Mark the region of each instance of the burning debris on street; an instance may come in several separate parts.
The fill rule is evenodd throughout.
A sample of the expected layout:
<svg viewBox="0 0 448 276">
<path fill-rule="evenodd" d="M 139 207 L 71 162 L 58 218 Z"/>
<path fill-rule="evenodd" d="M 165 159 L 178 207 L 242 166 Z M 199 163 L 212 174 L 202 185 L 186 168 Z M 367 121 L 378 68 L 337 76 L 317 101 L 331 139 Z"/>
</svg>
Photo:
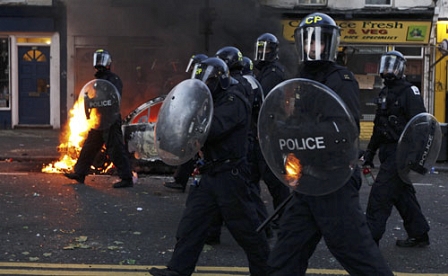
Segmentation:
<svg viewBox="0 0 448 276">
<path fill-rule="evenodd" d="M 61 155 L 59 160 L 47 165 L 42 168 L 42 172 L 47 173 L 62 173 L 72 171 L 75 164 L 79 156 L 83 143 L 87 136 L 88 132 L 92 126 L 96 124 L 97 119 L 93 112 L 89 120 L 86 118 L 83 97 L 79 97 L 70 111 L 70 116 L 65 131 L 62 136 L 60 145 L 58 147 L 58 151 Z M 109 161 L 106 168 L 102 168 L 102 170 L 107 171 L 112 166 Z"/>
</svg>

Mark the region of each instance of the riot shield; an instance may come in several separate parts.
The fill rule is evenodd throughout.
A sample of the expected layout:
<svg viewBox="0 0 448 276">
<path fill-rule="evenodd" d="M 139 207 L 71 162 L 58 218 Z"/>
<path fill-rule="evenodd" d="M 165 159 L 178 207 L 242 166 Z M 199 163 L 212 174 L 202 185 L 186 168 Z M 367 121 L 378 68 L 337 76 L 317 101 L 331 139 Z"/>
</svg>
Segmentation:
<svg viewBox="0 0 448 276">
<path fill-rule="evenodd" d="M 164 163 L 175 166 L 182 164 L 195 156 L 203 145 L 207 137 L 210 127 L 213 111 L 213 103 L 210 91 L 207 86 L 203 82 L 196 79 L 188 79 L 183 81 L 174 87 L 167 96 L 160 109 L 155 129 L 155 145 L 159 156 Z"/>
<path fill-rule="evenodd" d="M 401 179 L 408 184 L 412 184 L 412 182 L 420 179 L 424 175 L 429 172 L 432 167 L 435 163 L 438 157 L 442 142 L 442 133 L 441 128 L 436 118 L 432 115 L 428 113 L 420 113 L 413 117 L 407 124 L 398 141 L 396 158 L 398 173 Z"/>
<path fill-rule="evenodd" d="M 94 79 L 85 84 L 80 93 L 78 101 L 80 102 L 84 101 L 84 108 L 86 116 L 89 122 L 90 129 L 103 130 L 107 129 L 120 118 L 120 105 L 121 97 L 116 87 L 109 81 L 101 79 Z"/>
<path fill-rule="evenodd" d="M 153 161 L 160 160 L 155 147 L 155 135 L 154 131 L 159 111 L 166 96 L 159 96 L 144 103 L 131 112 L 123 121 L 122 127 L 125 143 L 129 152 L 133 154 L 135 159 L 149 161 Z"/>
<path fill-rule="evenodd" d="M 268 94 L 261 108 L 258 123 L 258 133 L 262 152 L 268 165 L 273 172 L 284 184 L 298 192 L 309 195 L 324 195 L 332 192 L 343 186 L 351 176 L 354 169 L 357 164 L 359 137 L 359 132 L 353 117 L 339 96 L 328 87 L 312 80 L 298 78 L 285 81 L 279 84 Z"/>
</svg>

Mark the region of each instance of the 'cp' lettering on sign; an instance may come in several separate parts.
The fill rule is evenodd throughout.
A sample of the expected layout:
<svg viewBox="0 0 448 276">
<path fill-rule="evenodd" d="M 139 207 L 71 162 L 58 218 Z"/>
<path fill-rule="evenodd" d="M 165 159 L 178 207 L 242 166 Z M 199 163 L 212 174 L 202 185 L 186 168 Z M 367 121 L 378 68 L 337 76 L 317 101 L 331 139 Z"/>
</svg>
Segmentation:
<svg viewBox="0 0 448 276">
<path fill-rule="evenodd" d="M 279 139 L 279 142 L 280 150 L 285 150 L 283 149 L 292 150 L 317 150 L 324 149 L 326 148 L 324 140 L 324 137 L 307 137 L 309 138 L 305 138 L 297 139 L 298 138 Z"/>
<path fill-rule="evenodd" d="M 306 24 L 311 24 L 316 23 L 323 20 L 323 18 L 319 16 L 312 16 L 305 19 L 305 21 Z"/>
</svg>

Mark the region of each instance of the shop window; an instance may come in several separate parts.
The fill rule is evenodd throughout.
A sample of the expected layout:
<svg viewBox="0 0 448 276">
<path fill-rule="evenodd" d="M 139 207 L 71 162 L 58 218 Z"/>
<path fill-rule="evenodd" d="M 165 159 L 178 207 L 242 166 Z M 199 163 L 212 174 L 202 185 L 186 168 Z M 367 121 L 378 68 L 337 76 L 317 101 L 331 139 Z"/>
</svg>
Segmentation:
<svg viewBox="0 0 448 276">
<path fill-rule="evenodd" d="M 408 59 L 406 63 L 406 66 L 405 75 L 421 75 L 422 73 L 422 60 L 410 60 Z"/>
<path fill-rule="evenodd" d="M 418 59 L 410 60 L 412 59 L 407 59 L 405 72 L 403 73 L 406 75 L 406 79 L 421 90 L 422 81 L 423 61 L 422 59 Z"/>
<path fill-rule="evenodd" d="M 397 46 L 393 48 L 395 49 L 394 50 L 401 52 L 407 59 L 412 58 L 422 58 L 423 56 L 423 48 L 421 47 L 403 47 Z"/>
<path fill-rule="evenodd" d="M 373 75 L 378 74 L 379 62 L 382 54 L 386 52 L 386 47 L 378 46 L 380 47 L 376 47 L 368 46 L 370 47 L 362 46 L 351 46 L 346 48 L 345 52 L 347 62 L 346 66 L 355 74 L 368 75 Z"/>
<path fill-rule="evenodd" d="M 373 120 L 376 108 L 375 100 L 383 85 L 382 80 L 378 73 L 381 55 L 386 52 L 386 46 L 374 46 L 352 45 L 345 48 L 347 64 L 346 65 L 348 69 L 354 73 L 359 85 L 360 91 L 360 97 L 362 120 L 365 121 L 371 121 Z"/>
<path fill-rule="evenodd" d="M 406 68 L 404 73 L 406 76 L 407 80 L 417 87 L 421 90 L 422 81 L 423 63 L 423 51 L 424 53 L 423 47 L 401 46 L 394 46 L 394 50 L 401 52 L 405 57 L 407 61 L 406 64 Z"/>
<path fill-rule="evenodd" d="M 364 73 L 367 74 L 376 74 L 378 71 L 378 63 L 376 62 L 366 62 L 364 65 Z"/>
<path fill-rule="evenodd" d="M 0 110 L 10 109 L 10 80 L 9 75 L 10 77 L 9 66 L 9 42 L 8 38 L 4 37 L 0 37 Z"/>
</svg>

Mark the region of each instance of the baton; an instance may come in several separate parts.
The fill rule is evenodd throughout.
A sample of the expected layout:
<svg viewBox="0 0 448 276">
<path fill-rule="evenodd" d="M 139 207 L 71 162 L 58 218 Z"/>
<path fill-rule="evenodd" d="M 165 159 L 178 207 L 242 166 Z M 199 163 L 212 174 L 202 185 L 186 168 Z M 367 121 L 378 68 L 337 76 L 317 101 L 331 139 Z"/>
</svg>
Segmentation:
<svg viewBox="0 0 448 276">
<path fill-rule="evenodd" d="M 274 210 L 273 214 L 272 214 L 256 229 L 257 233 L 258 233 L 264 229 L 268 223 L 270 223 L 273 219 L 285 206 L 292 198 L 294 192 L 291 192 L 289 196 Z"/>
</svg>

